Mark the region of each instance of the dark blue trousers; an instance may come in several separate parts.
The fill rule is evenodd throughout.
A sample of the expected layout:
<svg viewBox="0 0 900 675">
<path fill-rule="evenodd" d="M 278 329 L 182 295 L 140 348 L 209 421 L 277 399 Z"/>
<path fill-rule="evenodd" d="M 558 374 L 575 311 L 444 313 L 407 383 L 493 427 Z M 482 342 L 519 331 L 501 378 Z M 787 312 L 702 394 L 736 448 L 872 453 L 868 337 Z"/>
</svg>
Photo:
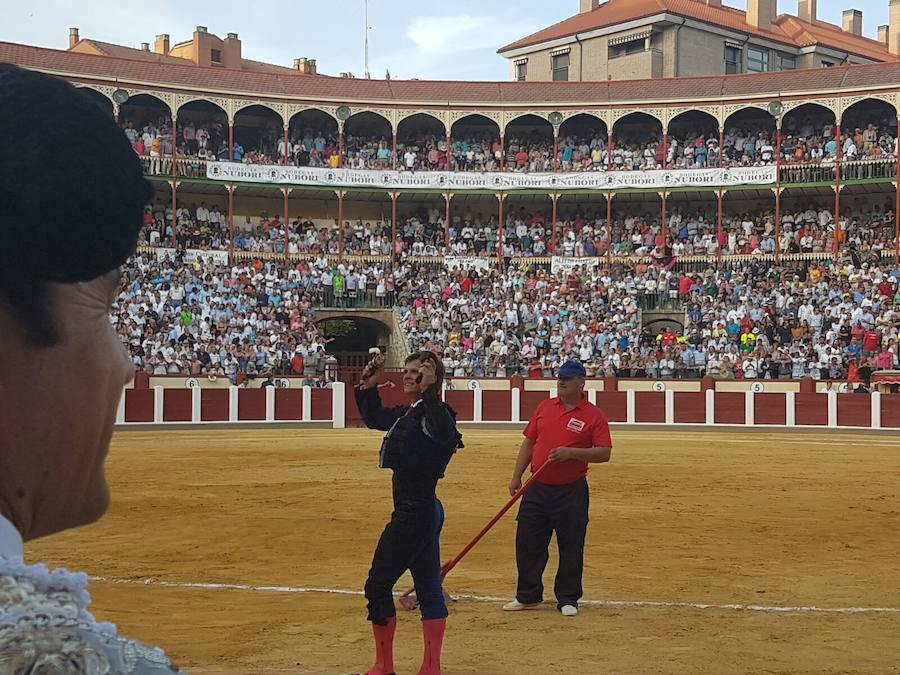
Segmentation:
<svg viewBox="0 0 900 675">
<path fill-rule="evenodd" d="M 365 586 L 365 596 L 368 602 L 368 620 L 384 625 L 396 612 L 393 595 L 394 586 L 407 569 L 411 572 L 423 620 L 447 618 L 448 613 L 442 590 L 440 571 L 441 566 L 439 539 L 444 520 L 444 511 L 441 502 L 435 497 L 432 509 L 406 509 L 398 507 L 383 532 L 376 548 Z"/>
<path fill-rule="evenodd" d="M 588 521 L 589 499 L 588 483 L 584 477 L 572 483 L 561 485 L 551 485 L 535 482 L 523 495 L 517 518 L 516 553 L 518 576 L 516 599 L 522 603 L 537 603 L 543 600 L 543 574 L 549 558 L 548 550 L 552 535 L 556 534 L 559 557 L 559 564 L 554 587 L 558 607 L 569 605 L 576 606 L 583 593 L 582 585 L 584 545 Z"/>
</svg>

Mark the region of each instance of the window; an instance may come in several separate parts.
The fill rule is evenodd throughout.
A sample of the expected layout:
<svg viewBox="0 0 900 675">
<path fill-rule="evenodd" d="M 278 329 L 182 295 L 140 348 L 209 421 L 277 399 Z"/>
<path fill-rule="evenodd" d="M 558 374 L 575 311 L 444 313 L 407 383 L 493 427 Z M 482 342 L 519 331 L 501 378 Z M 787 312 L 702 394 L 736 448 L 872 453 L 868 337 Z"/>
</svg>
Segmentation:
<svg viewBox="0 0 900 675">
<path fill-rule="evenodd" d="M 735 46 L 725 45 L 725 74 L 736 74 L 742 72 L 742 53 L 740 48 Z"/>
<path fill-rule="evenodd" d="M 221 50 L 211 49 L 211 62 L 215 64 L 222 64 L 222 59 Z"/>
<path fill-rule="evenodd" d="M 527 61 L 523 61 L 515 64 L 515 76 L 517 81 L 525 81 L 527 74 Z"/>
<path fill-rule="evenodd" d="M 755 47 L 751 47 L 748 49 L 747 60 L 747 72 L 765 72 L 769 70 L 769 54 L 767 50 Z"/>
<path fill-rule="evenodd" d="M 835 64 L 832 62 L 825 61 L 823 60 L 821 64 L 822 69 L 823 68 L 829 68 L 834 66 Z"/>
<path fill-rule="evenodd" d="M 552 81 L 568 81 L 569 53 L 563 53 L 561 54 L 553 55 L 551 58 L 552 76 Z"/>
<path fill-rule="evenodd" d="M 789 70 L 796 69 L 796 56 L 782 53 L 777 53 L 775 59 L 776 70 Z"/>
<path fill-rule="evenodd" d="M 640 38 L 610 46 L 608 56 L 610 59 L 633 54 L 640 53 L 646 51 L 647 41 L 645 38 Z"/>
</svg>

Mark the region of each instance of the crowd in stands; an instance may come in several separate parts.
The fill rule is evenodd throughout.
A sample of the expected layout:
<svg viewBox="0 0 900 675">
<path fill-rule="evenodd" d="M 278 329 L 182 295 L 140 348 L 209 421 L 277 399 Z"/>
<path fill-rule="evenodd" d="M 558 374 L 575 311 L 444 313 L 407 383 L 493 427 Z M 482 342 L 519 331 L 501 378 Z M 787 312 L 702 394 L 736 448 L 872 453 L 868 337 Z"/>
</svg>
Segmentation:
<svg viewBox="0 0 900 675">
<path fill-rule="evenodd" d="M 657 265 L 600 267 L 556 275 L 536 270 L 461 272 L 404 268 L 397 296 L 411 348 L 431 349 L 442 355 L 449 374 L 459 377 L 526 375 L 552 377 L 557 366 L 571 357 L 584 363 L 590 375 L 660 378 L 710 376 L 721 379 L 782 378 L 847 379 L 858 381 L 874 370 L 898 367 L 898 339 L 900 335 L 900 285 L 882 266 L 846 264 L 775 268 L 756 264 L 729 270 L 708 269 L 702 273 L 682 273 Z M 653 336 L 641 330 L 638 306 L 642 294 L 666 294 L 688 308 L 689 324 L 683 333 L 667 330 Z"/>
</svg>

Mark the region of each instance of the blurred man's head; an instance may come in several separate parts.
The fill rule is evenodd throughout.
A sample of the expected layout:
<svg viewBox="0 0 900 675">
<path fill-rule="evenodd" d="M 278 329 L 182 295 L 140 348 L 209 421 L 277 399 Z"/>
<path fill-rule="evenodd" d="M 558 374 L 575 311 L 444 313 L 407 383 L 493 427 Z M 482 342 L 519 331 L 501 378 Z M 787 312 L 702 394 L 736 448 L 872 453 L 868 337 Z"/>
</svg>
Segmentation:
<svg viewBox="0 0 900 675">
<path fill-rule="evenodd" d="M 86 95 L 62 80 L 0 63 L 0 135 L 4 140 L 4 152 L 0 156 L 0 429 L 0 512 L 14 523 L 26 540 L 97 520 L 107 509 L 109 495 L 102 470 L 122 389 L 133 376 L 133 365 L 109 322 L 108 313 L 119 288 L 119 268 L 134 250 L 145 204 L 152 198 L 152 188 L 142 175 L 140 161 L 110 115 Z"/>
</svg>

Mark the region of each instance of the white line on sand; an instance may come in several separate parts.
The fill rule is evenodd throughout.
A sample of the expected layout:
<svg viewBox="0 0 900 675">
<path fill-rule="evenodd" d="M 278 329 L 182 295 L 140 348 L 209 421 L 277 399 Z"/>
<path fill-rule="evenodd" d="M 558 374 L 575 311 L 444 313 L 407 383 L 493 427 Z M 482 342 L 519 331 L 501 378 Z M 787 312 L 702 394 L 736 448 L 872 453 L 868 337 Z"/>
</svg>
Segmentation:
<svg viewBox="0 0 900 675">
<path fill-rule="evenodd" d="M 828 607 L 806 606 L 772 606 L 734 603 L 724 604 L 659 601 L 601 600 L 581 600 L 579 604 L 586 606 L 621 608 L 649 608 L 672 609 L 725 610 L 779 613 L 869 614 L 900 614 L 900 607 Z M 266 593 L 313 594 L 329 594 L 359 596 L 363 595 L 362 591 L 352 589 L 261 585 L 165 581 L 151 578 L 141 579 L 118 579 L 96 576 L 91 576 L 91 581 L 99 583 L 164 587 L 185 589 L 245 591 Z M 454 599 L 491 603 L 507 602 L 511 598 L 468 594 L 453 595 Z"/>
</svg>

